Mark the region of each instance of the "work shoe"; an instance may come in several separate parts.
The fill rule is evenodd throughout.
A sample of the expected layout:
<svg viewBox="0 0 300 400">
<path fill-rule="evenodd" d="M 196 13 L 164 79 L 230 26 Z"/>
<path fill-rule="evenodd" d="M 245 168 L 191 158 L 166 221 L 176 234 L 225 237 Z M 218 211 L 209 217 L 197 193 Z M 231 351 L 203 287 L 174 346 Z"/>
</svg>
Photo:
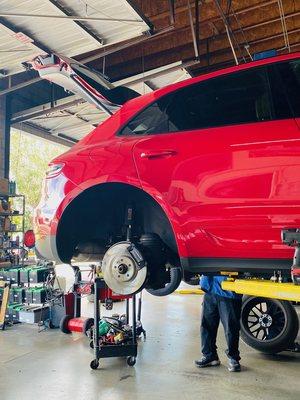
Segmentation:
<svg viewBox="0 0 300 400">
<path fill-rule="evenodd" d="M 229 371 L 232 372 L 240 372 L 241 370 L 241 366 L 239 362 L 240 361 L 237 361 L 233 359 L 229 359 L 228 368 Z"/>
<path fill-rule="evenodd" d="M 209 358 L 204 356 L 201 360 L 195 360 L 195 365 L 200 368 L 215 366 L 221 365 L 220 364 L 220 359 L 219 361 L 218 357 L 214 358 Z"/>
</svg>

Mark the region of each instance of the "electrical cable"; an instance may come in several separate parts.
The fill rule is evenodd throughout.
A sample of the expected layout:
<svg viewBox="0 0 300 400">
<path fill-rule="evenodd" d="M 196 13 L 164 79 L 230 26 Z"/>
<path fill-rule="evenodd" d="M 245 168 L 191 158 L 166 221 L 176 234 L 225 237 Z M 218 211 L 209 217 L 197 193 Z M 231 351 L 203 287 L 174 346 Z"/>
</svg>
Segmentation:
<svg viewBox="0 0 300 400">
<path fill-rule="evenodd" d="M 282 25 L 283 34 L 285 45 L 289 52 L 291 52 L 291 49 L 289 41 L 288 31 L 287 29 L 285 15 L 282 0 L 277 0 L 278 2 L 279 11 L 281 23 Z"/>
<path fill-rule="evenodd" d="M 232 5 L 232 0 L 227 0 L 227 9 L 225 14 L 227 17 L 227 18 L 229 17 Z"/>
<path fill-rule="evenodd" d="M 233 7 L 231 7 L 232 11 L 232 13 L 235 19 L 239 29 L 243 36 L 244 42 L 244 47 L 249 56 L 251 60 L 252 62 L 253 60 L 253 58 L 251 54 L 249 49 L 250 47 L 249 43 L 247 39 L 244 31 L 240 23 Z M 244 56 L 243 57 L 244 62 L 246 62 L 246 60 Z"/>
<path fill-rule="evenodd" d="M 243 53 L 239 44 L 230 25 L 229 18 L 227 18 L 221 6 L 220 1 L 221 0 L 214 0 L 216 7 L 219 12 L 220 16 L 223 21 L 230 46 L 237 66 L 239 63 L 233 43 L 234 42 L 238 50 L 242 57 L 243 57 Z"/>
</svg>

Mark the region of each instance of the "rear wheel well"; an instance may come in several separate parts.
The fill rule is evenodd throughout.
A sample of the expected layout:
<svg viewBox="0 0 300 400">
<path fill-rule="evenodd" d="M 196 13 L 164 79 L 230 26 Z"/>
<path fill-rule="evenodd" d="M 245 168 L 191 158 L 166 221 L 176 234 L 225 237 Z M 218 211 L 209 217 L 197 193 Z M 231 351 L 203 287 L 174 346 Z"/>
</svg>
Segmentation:
<svg viewBox="0 0 300 400">
<path fill-rule="evenodd" d="M 77 246 L 81 243 L 109 243 L 109 241 L 115 242 L 121 239 L 125 235 L 124 228 L 125 212 L 128 204 L 132 204 L 134 210 L 133 233 L 134 236 L 139 236 L 144 233 L 149 232 L 157 233 L 178 260 L 178 252 L 175 238 L 173 230 L 168 218 L 159 204 L 149 195 L 142 190 L 127 184 L 115 183 L 106 183 L 94 186 L 84 191 L 71 202 L 64 211 L 60 219 L 56 235 L 58 255 L 63 262 L 69 262 L 75 253 Z"/>
</svg>

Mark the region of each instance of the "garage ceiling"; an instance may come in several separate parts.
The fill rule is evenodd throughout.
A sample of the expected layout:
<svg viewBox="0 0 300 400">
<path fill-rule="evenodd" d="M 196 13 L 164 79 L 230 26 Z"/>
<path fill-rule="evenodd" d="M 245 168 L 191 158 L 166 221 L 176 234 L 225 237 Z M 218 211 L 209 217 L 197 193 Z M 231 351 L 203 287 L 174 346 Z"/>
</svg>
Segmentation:
<svg viewBox="0 0 300 400">
<path fill-rule="evenodd" d="M 300 0 L 129 0 L 106 0 L 25 0 L 0 0 L 0 15 L 3 32 L 16 42 L 8 44 L 8 38 L 0 40 L 1 68 L 11 73 L 21 70 L 21 61 L 28 59 L 27 54 L 36 54 L 37 46 L 42 51 L 51 50 L 73 58 L 105 74 L 117 85 L 125 84 L 143 93 L 181 79 L 239 63 L 249 62 L 255 53 L 273 49 L 279 54 L 287 52 L 300 50 Z M 1 80 L 4 94 L 8 94 L 14 114 L 13 121 L 15 125 L 35 134 L 39 133 L 52 140 L 65 137 L 65 143 L 71 144 L 86 134 L 95 125 L 105 119 L 104 115 L 72 96 L 66 98 L 67 94 L 59 88 L 39 79 L 34 71 L 26 71 Z M 6 14 L 55 14 L 71 18 L 58 18 L 9 16 Z M 22 35 L 16 39 L 7 29 L 25 34 L 35 41 L 23 44 Z M 102 18 L 122 19 L 123 21 L 92 20 Z M 23 51 L 13 51 L 18 45 Z"/>
<path fill-rule="evenodd" d="M 115 43 L 135 37 L 149 30 L 149 26 L 125 0 L 90 0 L 86 1 L 80 0 L 0 0 L 0 41 L 1 55 L 0 68 L 8 74 L 12 74 L 24 70 L 22 62 L 29 60 L 42 53 L 55 52 L 71 57 Z"/>
</svg>

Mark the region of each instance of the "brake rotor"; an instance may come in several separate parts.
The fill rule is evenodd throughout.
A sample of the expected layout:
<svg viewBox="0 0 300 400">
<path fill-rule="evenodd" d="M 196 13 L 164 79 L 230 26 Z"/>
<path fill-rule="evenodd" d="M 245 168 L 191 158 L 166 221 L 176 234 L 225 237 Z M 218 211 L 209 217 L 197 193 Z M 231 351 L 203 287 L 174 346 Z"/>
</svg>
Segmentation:
<svg viewBox="0 0 300 400">
<path fill-rule="evenodd" d="M 140 268 L 137 262 L 133 257 L 128 250 L 131 244 L 130 242 L 119 242 L 110 247 L 104 255 L 102 263 L 102 270 L 105 281 L 108 287 L 115 293 L 123 295 L 130 295 L 138 292 L 143 289 L 147 278 L 147 267 L 146 265 Z"/>
</svg>

